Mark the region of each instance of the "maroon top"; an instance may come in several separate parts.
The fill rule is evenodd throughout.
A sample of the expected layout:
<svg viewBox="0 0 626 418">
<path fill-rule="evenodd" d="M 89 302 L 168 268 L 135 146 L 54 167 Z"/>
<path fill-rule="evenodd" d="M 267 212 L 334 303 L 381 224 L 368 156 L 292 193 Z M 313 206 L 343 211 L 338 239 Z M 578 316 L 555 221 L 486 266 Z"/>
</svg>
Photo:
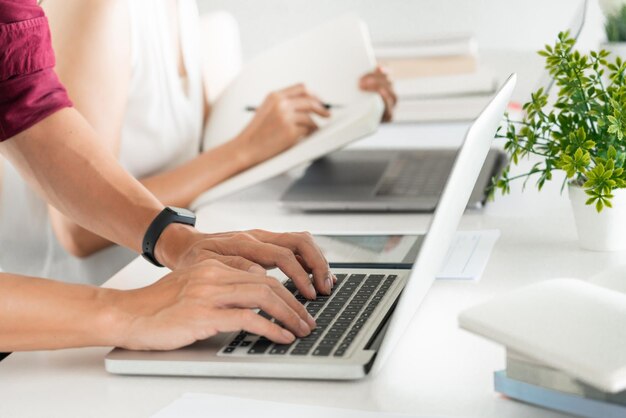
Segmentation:
<svg viewBox="0 0 626 418">
<path fill-rule="evenodd" d="M 53 70 L 55 61 L 47 19 L 35 0 L 0 0 L 0 141 L 6 140 L 27 129 L 58 110 L 72 105 L 63 86 Z"/>
</svg>

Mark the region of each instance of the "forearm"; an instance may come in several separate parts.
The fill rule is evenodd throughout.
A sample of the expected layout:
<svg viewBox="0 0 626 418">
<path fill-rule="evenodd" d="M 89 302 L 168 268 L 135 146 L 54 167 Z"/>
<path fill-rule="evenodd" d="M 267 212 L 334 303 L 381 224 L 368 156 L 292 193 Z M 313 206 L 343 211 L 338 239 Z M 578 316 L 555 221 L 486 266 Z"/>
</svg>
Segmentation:
<svg viewBox="0 0 626 418">
<path fill-rule="evenodd" d="M 171 205 L 181 207 L 187 207 L 202 193 L 244 170 L 251 166 L 248 150 L 242 149 L 240 141 L 236 138 L 206 152 L 179 167 L 139 180 L 149 190 L 162 202 L 166 205 Z"/>
<path fill-rule="evenodd" d="M 203 192 L 250 166 L 245 152 L 239 149 L 237 141 L 231 141 L 199 156 L 193 160 L 174 169 L 139 181 L 164 204 L 173 206 L 186 207 Z M 68 252 L 77 257 L 85 257 L 112 245 L 111 241 L 85 229 L 55 209 L 50 208 L 50 217 L 56 236 Z"/>
<path fill-rule="evenodd" d="M 51 205 L 48 210 L 52 228 L 56 236 L 58 241 L 67 252 L 76 257 L 82 258 L 87 257 L 97 252 L 114 244 L 113 242 L 94 233 L 82 227 L 60 212 Z"/>
<path fill-rule="evenodd" d="M 95 134 L 90 127 L 74 109 L 63 109 L 13 138 L 0 144 L 0 150 L 43 197 L 61 212 L 82 226 L 109 240 L 113 241 L 141 253 L 141 240 L 150 223 L 163 208 L 162 204 L 137 181 L 124 171 L 110 152 L 100 146 Z"/>
<path fill-rule="evenodd" d="M 119 291 L 64 283 L 48 280 L 0 273 L 0 351 L 16 351 L 50 349 L 90 346 L 116 346 L 123 335 L 124 326 L 122 326 L 124 316 L 116 310 L 111 302 Z"/>
</svg>

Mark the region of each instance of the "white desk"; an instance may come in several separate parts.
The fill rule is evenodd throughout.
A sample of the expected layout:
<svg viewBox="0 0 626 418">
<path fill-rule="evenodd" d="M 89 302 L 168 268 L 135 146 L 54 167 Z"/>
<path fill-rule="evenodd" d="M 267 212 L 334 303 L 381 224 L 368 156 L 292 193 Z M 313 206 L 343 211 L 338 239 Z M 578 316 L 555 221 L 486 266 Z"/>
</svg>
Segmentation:
<svg viewBox="0 0 626 418">
<path fill-rule="evenodd" d="M 49 417 L 148 417 L 184 393 L 192 391 L 331 406 L 402 412 L 421 415 L 491 417 L 558 417 L 562 415 L 499 398 L 493 391 L 492 372 L 504 367 L 504 352 L 502 348 L 458 329 L 455 321 L 459 311 L 499 293 L 533 282 L 559 276 L 587 277 L 605 266 L 616 265 L 625 254 L 586 252 L 577 247 L 573 218 L 566 197 L 558 194 L 559 184 L 551 183 L 540 195 L 530 187 L 523 195 L 515 187 L 511 196 L 499 197 L 482 213 L 467 213 L 462 220 L 461 229 L 499 228 L 502 232 L 481 282 L 436 282 L 423 304 L 419 315 L 381 374 L 357 382 L 334 382 L 118 376 L 106 374 L 102 360 L 109 349 L 100 348 L 14 354 L 0 363 L 0 417 L 44 416 Z M 277 230 L 310 230 L 314 232 L 351 231 L 398 231 L 424 230 L 428 216 L 407 214 L 363 215 L 305 215 L 284 212 L 275 201 L 290 180 L 287 175 L 205 208 L 199 214 L 199 226 L 208 231 L 243 229 L 256 227 Z M 434 142 L 450 146 L 458 143 L 466 125 L 416 126 L 409 132 L 392 126 L 382 131 L 377 138 L 367 140 L 357 146 L 398 146 L 410 144 L 418 146 Z M 129 287 L 139 286 L 157 278 L 162 272 L 138 258 L 109 282 L 110 286 Z M 426 142 L 415 138 L 430 138 Z"/>
</svg>

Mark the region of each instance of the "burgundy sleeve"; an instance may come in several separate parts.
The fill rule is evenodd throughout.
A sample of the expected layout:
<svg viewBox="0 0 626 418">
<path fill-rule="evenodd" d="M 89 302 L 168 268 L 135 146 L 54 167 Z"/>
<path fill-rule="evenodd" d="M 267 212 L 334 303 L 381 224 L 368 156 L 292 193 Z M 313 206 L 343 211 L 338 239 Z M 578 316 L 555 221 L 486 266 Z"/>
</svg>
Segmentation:
<svg viewBox="0 0 626 418">
<path fill-rule="evenodd" d="M 47 19 L 35 0 L 0 0 L 0 141 L 6 140 L 27 129 L 58 110 L 72 105 L 63 86 L 60 82 L 53 69 L 55 61 Z"/>
</svg>

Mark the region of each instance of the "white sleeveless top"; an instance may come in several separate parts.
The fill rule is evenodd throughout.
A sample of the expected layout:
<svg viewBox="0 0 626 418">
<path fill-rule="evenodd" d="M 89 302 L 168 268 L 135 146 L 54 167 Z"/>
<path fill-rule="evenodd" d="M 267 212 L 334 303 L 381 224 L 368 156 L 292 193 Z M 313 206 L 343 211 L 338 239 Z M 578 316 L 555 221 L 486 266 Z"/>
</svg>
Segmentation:
<svg viewBox="0 0 626 418">
<path fill-rule="evenodd" d="M 203 93 L 197 7 L 195 0 L 178 0 L 179 28 L 179 37 L 184 65 L 187 73 L 186 79 L 180 79 L 178 72 L 178 57 L 174 56 L 171 28 L 169 23 L 167 2 L 162 0 L 129 0 L 131 15 L 131 51 L 132 73 L 126 112 L 122 130 L 120 156 L 121 164 L 136 177 L 143 177 L 178 166 L 198 155 L 203 126 Z"/>
<path fill-rule="evenodd" d="M 126 112 L 121 133 L 120 162 L 130 173 L 139 178 L 172 168 L 198 155 L 203 125 L 203 95 L 198 28 L 198 12 L 195 0 L 178 0 L 180 46 L 187 75 L 186 79 L 179 78 L 177 58 L 174 54 L 167 0 L 130 0 L 129 4 L 131 27 L 131 60 L 132 68 Z M 78 259 L 66 253 L 57 240 L 50 225 L 46 203 L 30 189 L 11 165 L 5 161 L 3 165 L 2 186 L 0 192 L 0 265 L 4 271 L 32 276 L 55 278 L 70 282 L 100 284 L 134 258 L 136 254 L 119 247 L 108 248 L 85 259 Z"/>
</svg>

